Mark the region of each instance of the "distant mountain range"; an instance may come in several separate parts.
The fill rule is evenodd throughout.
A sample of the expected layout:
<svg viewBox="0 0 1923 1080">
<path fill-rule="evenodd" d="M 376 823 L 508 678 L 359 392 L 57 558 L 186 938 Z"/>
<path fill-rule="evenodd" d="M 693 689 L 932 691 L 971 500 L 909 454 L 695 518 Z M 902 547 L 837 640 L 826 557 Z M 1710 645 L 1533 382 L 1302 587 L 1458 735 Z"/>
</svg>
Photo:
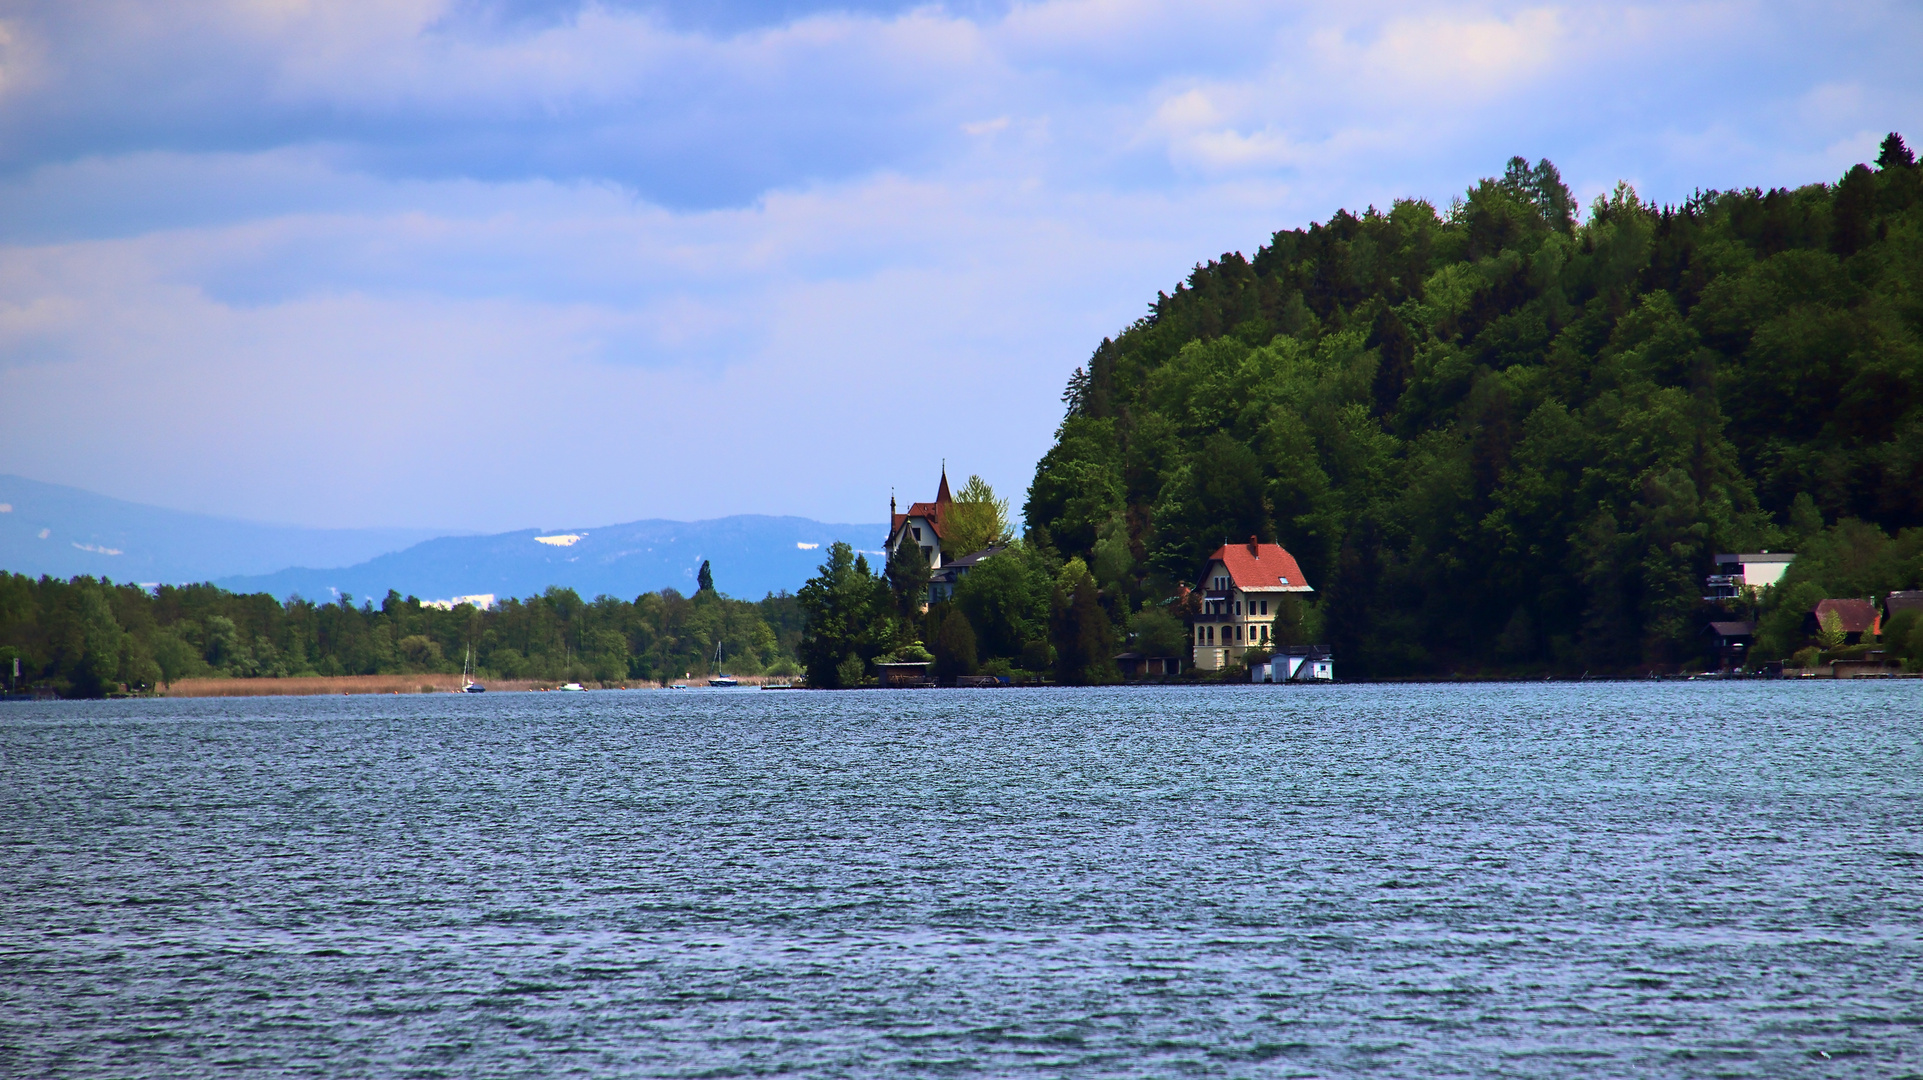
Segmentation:
<svg viewBox="0 0 1923 1080">
<path fill-rule="evenodd" d="M 886 524 L 827 524 L 801 518 L 744 515 L 699 522 L 647 521 L 556 531 L 527 530 L 493 535 L 449 535 L 422 529 L 320 529 L 266 525 L 146 506 L 67 487 L 0 474 L 0 570 L 63 577 L 85 574 L 138 583 L 214 582 L 230 590 L 331 600 L 342 594 L 378 600 L 390 589 L 429 601 L 489 593 L 501 598 L 534 595 L 551 585 L 571 587 L 588 599 L 603 593 L 628 598 L 669 586 L 692 594 L 700 562 L 710 560 L 719 590 L 744 599 L 800 587 L 825 557 L 825 548 L 836 540 L 877 549 L 886 533 Z"/>
<path fill-rule="evenodd" d="M 292 565 L 338 566 L 356 563 L 445 534 L 443 529 L 322 529 L 269 525 L 146 506 L 69 487 L 0 474 L 0 570 L 65 578 L 85 574 L 122 582 L 169 583 L 204 581 L 223 576 L 266 573 Z"/>
<path fill-rule="evenodd" d="M 484 536 L 442 537 L 341 569 L 287 569 L 270 575 L 226 577 L 215 582 L 236 592 L 268 592 L 283 598 L 295 594 L 323 602 L 344 593 L 377 601 L 390 589 L 429 601 L 489 593 L 501 598 L 538 594 L 550 585 L 570 587 L 588 599 L 603 593 L 631 600 L 638 594 L 670 587 L 691 595 L 702 560 L 709 560 L 719 592 L 754 600 L 770 592 L 797 590 L 825 558 L 827 546 L 837 541 L 880 548 L 886 534 L 886 525 L 826 524 L 802 518 L 743 515 L 697 522 L 651 520 L 554 532 L 530 530 Z"/>
</svg>

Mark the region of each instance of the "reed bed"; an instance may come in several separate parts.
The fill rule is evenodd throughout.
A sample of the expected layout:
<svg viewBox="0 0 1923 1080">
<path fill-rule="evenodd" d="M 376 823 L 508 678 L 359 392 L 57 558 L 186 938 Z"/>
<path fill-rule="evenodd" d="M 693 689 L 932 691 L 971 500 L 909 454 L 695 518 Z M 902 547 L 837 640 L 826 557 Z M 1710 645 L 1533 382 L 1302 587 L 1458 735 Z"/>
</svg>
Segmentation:
<svg viewBox="0 0 1923 1080">
<path fill-rule="evenodd" d="M 321 676 L 277 678 L 204 678 L 182 679 L 160 690 L 160 697 L 218 697 L 435 693 L 458 692 L 463 678 L 458 675 L 418 674 L 408 675 Z M 562 684 L 551 680 L 505 679 L 481 679 L 482 684 L 491 692 L 552 690 Z M 737 675 L 741 687 L 755 687 L 768 684 L 799 684 L 800 677 Z M 591 689 L 635 688 L 641 689 L 658 687 L 656 682 L 639 680 L 624 684 L 590 684 Z M 691 687 L 706 687 L 707 675 L 670 681 Z"/>
<path fill-rule="evenodd" d="M 463 680 L 460 675 L 416 674 L 412 675 L 328 676 L 274 678 L 204 678 L 182 679 L 161 690 L 161 697 L 229 697 L 295 695 L 401 694 L 457 692 Z M 482 683 L 491 691 L 526 690 L 553 687 L 556 683 L 534 680 L 486 680 Z"/>
</svg>

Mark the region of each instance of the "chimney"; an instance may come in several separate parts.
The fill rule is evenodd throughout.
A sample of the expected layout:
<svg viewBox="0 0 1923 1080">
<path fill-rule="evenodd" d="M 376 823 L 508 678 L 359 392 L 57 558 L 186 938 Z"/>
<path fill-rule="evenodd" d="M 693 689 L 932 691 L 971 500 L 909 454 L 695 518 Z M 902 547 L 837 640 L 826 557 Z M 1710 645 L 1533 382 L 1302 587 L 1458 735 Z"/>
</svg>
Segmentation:
<svg viewBox="0 0 1923 1080">
<path fill-rule="evenodd" d="M 1251 556 L 1259 557 L 1259 545 L 1256 535 L 1251 535 L 1249 539 L 1248 545 Z"/>
</svg>

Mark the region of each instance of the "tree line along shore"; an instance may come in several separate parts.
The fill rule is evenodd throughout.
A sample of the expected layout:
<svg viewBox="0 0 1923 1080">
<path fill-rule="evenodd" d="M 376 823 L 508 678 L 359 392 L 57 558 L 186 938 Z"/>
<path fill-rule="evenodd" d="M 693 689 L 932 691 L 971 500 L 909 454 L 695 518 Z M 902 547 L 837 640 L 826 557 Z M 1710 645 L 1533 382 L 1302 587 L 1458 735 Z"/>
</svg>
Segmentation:
<svg viewBox="0 0 1923 1080">
<path fill-rule="evenodd" d="M 567 682 L 607 685 L 672 681 L 714 673 L 717 650 L 728 673 L 746 676 L 800 674 L 794 655 L 802 629 L 795 596 L 775 593 L 756 603 L 728 598 L 709 585 L 690 597 L 668 589 L 627 600 L 603 596 L 587 601 L 570 589 L 558 588 L 483 610 L 464 604 L 446 610 L 391 592 L 378 603 L 344 596 L 327 603 L 231 593 L 211 585 L 143 587 L 84 577 L 64 580 L 0 573 L 0 674 L 21 662 L 21 684 L 76 698 L 145 692 L 193 680 L 321 678 L 352 676 L 458 677 L 470 661 L 477 677 L 532 687 Z"/>
</svg>

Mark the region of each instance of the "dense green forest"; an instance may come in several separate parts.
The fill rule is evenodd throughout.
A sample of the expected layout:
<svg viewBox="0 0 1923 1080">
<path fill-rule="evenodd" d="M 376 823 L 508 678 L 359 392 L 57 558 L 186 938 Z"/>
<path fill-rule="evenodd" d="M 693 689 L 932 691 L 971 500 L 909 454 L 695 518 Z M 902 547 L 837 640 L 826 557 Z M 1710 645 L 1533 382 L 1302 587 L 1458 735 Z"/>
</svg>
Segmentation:
<svg viewBox="0 0 1923 1080">
<path fill-rule="evenodd" d="M 616 683 L 709 673 L 718 642 L 729 674 L 798 673 L 794 657 L 803 627 L 796 597 L 783 593 L 753 603 L 729 598 L 708 587 L 687 598 L 670 589 L 641 595 L 631 602 L 604 596 L 588 601 L 564 587 L 481 611 L 465 604 L 446 611 L 390 592 L 379 606 L 344 596 L 332 604 L 230 593 L 210 585 L 148 589 L 84 577 L 66 580 L 0 574 L 0 667 L 10 674 L 14 658 L 20 660 L 23 685 L 45 686 L 64 696 L 91 696 L 170 683 L 181 678 L 460 672 L 471 647 L 480 677 Z"/>
<path fill-rule="evenodd" d="M 1800 617 L 1813 597 L 1870 595 L 1923 582 L 1923 174 L 1900 138 L 1892 134 L 1874 166 L 1856 165 L 1831 186 L 1698 193 L 1678 207 L 1647 204 L 1626 184 L 1592 204 L 1584 220 L 1553 165 L 1518 158 L 1441 211 L 1417 199 L 1277 234 L 1250 259 L 1233 253 L 1199 267 L 1075 373 L 1055 444 L 1038 466 L 1025 509 L 1029 547 L 1058 566 L 1072 559 L 1092 570 L 1115 635 L 1128 635 L 1140 611 L 1158 612 L 1218 544 L 1255 535 L 1290 548 L 1319 592 L 1298 615 L 1299 633 L 1332 642 L 1346 677 L 1485 672 L 1629 672 L 1701 663 L 1704 580 L 1716 551 L 1801 551 L 1785 582 L 1763 598 L 1757 660 L 1801 648 Z"/>
</svg>

